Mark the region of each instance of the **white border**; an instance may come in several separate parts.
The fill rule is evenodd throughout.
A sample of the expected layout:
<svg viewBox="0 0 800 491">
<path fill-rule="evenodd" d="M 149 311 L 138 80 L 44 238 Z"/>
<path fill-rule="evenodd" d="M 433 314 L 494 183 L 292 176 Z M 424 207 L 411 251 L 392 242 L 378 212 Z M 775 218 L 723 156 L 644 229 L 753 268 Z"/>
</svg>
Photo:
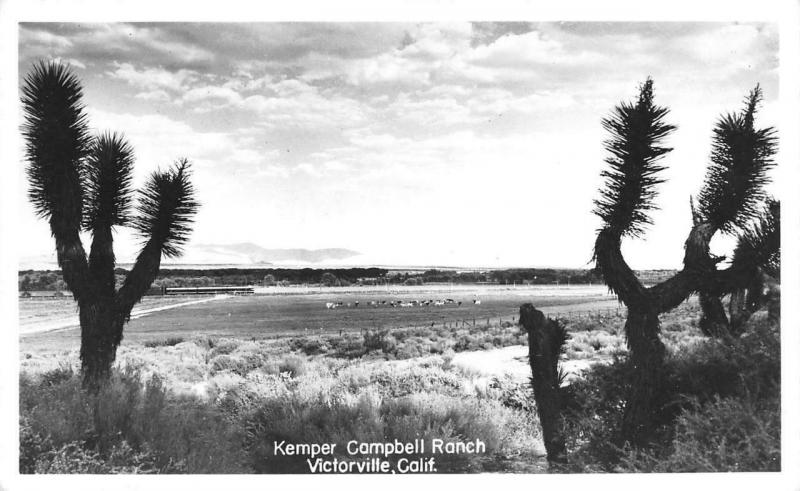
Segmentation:
<svg viewBox="0 0 800 491">
<path fill-rule="evenodd" d="M 675 0 L 656 3 L 630 0 L 603 1 L 463 0 L 298 0 L 276 3 L 235 0 L 218 2 L 178 0 L 0 0 L 0 197 L 0 314 L 2 318 L 0 340 L 0 489 L 37 489 L 54 487 L 85 490 L 98 489 L 169 489 L 174 487 L 200 489 L 248 489 L 325 487 L 399 489 L 422 485 L 443 485 L 471 487 L 503 486 L 572 489 L 693 489 L 712 485 L 732 489 L 800 489 L 800 358 L 797 353 L 800 348 L 800 310 L 795 299 L 800 298 L 800 148 L 800 71 L 800 7 L 797 0 L 728 1 Z M 553 21 L 563 20 L 622 21 L 755 21 L 776 22 L 780 27 L 780 101 L 782 108 L 778 176 L 779 194 L 783 203 L 782 285 L 783 293 L 782 367 L 783 467 L 782 473 L 631 475 L 541 475 L 371 476 L 18 476 L 18 362 L 17 311 L 17 257 L 25 245 L 13 241 L 17 227 L 17 188 L 23 161 L 18 149 L 17 74 L 18 22 L 49 21 L 156 21 L 397 21 L 520 20 Z"/>
</svg>

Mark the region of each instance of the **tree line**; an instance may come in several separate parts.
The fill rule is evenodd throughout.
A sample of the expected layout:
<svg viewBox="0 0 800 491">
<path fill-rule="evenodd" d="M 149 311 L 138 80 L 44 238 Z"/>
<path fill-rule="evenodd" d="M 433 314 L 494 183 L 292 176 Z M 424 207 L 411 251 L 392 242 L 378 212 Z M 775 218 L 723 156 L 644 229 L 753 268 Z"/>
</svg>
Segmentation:
<svg viewBox="0 0 800 491">
<path fill-rule="evenodd" d="M 597 270 L 579 269 L 522 268 L 485 271 L 459 271 L 432 269 L 420 272 L 397 272 L 382 268 L 365 268 L 346 268 L 326 269 L 304 268 L 300 269 L 278 268 L 245 269 L 237 268 L 205 269 L 161 269 L 151 287 L 157 290 L 166 287 L 239 286 L 250 285 L 277 286 L 306 285 L 341 286 L 359 285 L 363 286 L 384 285 L 422 285 L 432 283 L 450 283 L 461 284 L 484 283 L 508 285 L 596 284 L 603 281 Z M 66 291 L 68 287 L 60 270 L 37 271 L 32 269 L 18 272 L 18 286 L 20 292 L 33 291 Z M 115 287 L 121 287 L 130 271 L 123 268 L 115 268 Z"/>
</svg>

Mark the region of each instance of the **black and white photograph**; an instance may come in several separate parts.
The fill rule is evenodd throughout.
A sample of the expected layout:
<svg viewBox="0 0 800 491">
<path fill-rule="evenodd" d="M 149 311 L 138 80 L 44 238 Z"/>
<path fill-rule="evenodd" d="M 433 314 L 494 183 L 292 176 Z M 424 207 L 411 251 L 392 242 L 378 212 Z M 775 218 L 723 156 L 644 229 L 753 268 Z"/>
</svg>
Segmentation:
<svg viewBox="0 0 800 491">
<path fill-rule="evenodd" d="M 479 475 L 484 486 L 510 475 L 570 490 L 584 474 L 636 474 L 638 489 L 664 473 L 686 484 L 722 482 L 798 490 L 798 409 L 798 193 L 798 10 L 797 2 L 714 4 L 712 11 L 627 15 L 620 1 L 595 16 L 575 10 L 538 11 L 536 2 L 521 2 L 511 11 L 433 1 L 430 14 L 417 2 L 407 15 L 360 11 L 304 1 L 276 15 L 267 8 L 230 15 L 225 2 L 202 4 L 208 16 L 125 3 L 92 16 L 92 2 L 63 2 L 74 7 L 8 1 L 0 6 L 3 25 L 2 177 L 3 467 L 0 490 L 61 487 L 65 474 L 92 475 L 89 487 L 153 487 L 138 474 L 250 475 L 242 486 L 258 489 L 342 476 L 350 490 L 370 474 L 372 486 L 408 486 L 405 475 Z"/>
</svg>

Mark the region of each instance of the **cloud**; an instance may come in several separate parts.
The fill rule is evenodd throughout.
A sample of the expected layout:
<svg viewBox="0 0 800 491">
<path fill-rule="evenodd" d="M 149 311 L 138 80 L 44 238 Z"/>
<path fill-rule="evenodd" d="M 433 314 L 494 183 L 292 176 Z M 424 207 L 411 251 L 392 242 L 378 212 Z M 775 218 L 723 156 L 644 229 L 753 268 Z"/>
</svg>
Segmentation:
<svg viewBox="0 0 800 491">
<path fill-rule="evenodd" d="M 299 80 L 290 80 L 276 83 L 269 86 L 274 95 L 257 94 L 246 97 L 240 104 L 243 109 L 254 112 L 257 116 L 259 125 L 270 128 L 290 126 L 295 128 L 310 127 L 346 127 L 365 122 L 370 108 L 355 99 L 337 94 L 332 91 L 325 92 Z"/>
<path fill-rule="evenodd" d="M 147 101 L 158 102 L 168 102 L 172 99 L 166 91 L 159 89 L 151 91 L 142 92 L 135 94 L 135 98 Z"/>
<path fill-rule="evenodd" d="M 123 23 L 74 23 L 20 23 L 20 39 L 26 46 L 20 61 L 29 62 L 33 59 L 45 56 L 69 56 L 87 65 L 94 64 L 107 65 L 120 60 L 132 61 L 147 59 L 151 65 L 170 67 L 185 65 L 193 67 L 207 67 L 215 58 L 211 50 L 177 38 L 169 29 L 163 26 Z"/>
<path fill-rule="evenodd" d="M 230 106 L 241 106 L 243 102 L 243 98 L 238 92 L 227 87 L 213 86 L 205 85 L 207 86 L 195 87 L 184 92 L 179 101 L 179 103 L 191 106 L 196 103 L 201 103 L 194 108 L 200 112 L 206 112 L 218 108 L 222 108 Z"/>
<path fill-rule="evenodd" d="M 44 52 L 48 53 L 57 54 L 67 50 L 75 45 L 68 37 L 50 32 L 43 28 L 27 28 L 23 25 L 20 30 L 19 43 L 24 46 L 25 52 L 39 54 Z"/>
<path fill-rule="evenodd" d="M 589 260 L 596 222 L 590 212 L 603 169 L 603 134 L 600 120 L 617 102 L 635 97 L 637 85 L 649 75 L 655 78 L 657 102 L 672 108 L 668 119 L 680 127 L 669 144 L 676 148 L 670 156 L 650 242 L 627 245 L 633 265 L 647 265 L 657 255 L 662 265 L 679 264 L 686 224 L 686 196 L 697 191 L 707 159 L 712 123 L 721 112 L 738 109 L 742 98 L 756 82 L 761 82 L 766 94 L 764 121 L 775 111 L 777 91 L 777 30 L 763 24 L 663 23 L 384 23 L 252 23 L 230 24 L 155 23 L 151 24 L 24 24 L 20 27 L 20 66 L 39 56 L 74 61 L 84 82 L 93 125 L 125 132 L 138 156 L 137 183 L 149 172 L 186 155 L 193 163 L 202 206 L 198 235 L 265 242 L 290 239 L 298 246 L 328 246 L 326 236 L 353 241 L 352 248 L 425 256 L 496 257 L 582 266 Z M 398 222 L 413 224 L 415 240 L 394 244 Z M 242 227 L 234 217 L 244 209 L 263 220 L 263 227 Z M 558 231 L 560 240 L 545 244 L 533 230 Z M 465 229 L 481 231 L 462 240 Z"/>
<path fill-rule="evenodd" d="M 280 153 L 274 149 L 260 150 L 251 136 L 244 132 L 229 132 L 199 131 L 184 122 L 175 120 L 163 115 L 153 114 L 112 113 L 106 111 L 90 109 L 89 116 L 92 127 L 97 130 L 107 129 L 122 132 L 134 148 L 137 163 L 135 168 L 138 181 L 154 169 L 168 165 L 177 160 L 186 157 L 208 178 L 210 185 L 219 173 L 233 173 L 274 165 Z"/>
<path fill-rule="evenodd" d="M 122 80 L 137 88 L 153 91 L 159 89 L 167 89 L 173 91 L 178 91 L 183 89 L 191 82 L 199 77 L 197 73 L 191 70 L 182 69 L 175 71 L 171 71 L 161 68 L 145 68 L 139 69 L 130 63 L 121 63 L 113 62 L 114 70 L 105 72 L 110 77 Z"/>
</svg>

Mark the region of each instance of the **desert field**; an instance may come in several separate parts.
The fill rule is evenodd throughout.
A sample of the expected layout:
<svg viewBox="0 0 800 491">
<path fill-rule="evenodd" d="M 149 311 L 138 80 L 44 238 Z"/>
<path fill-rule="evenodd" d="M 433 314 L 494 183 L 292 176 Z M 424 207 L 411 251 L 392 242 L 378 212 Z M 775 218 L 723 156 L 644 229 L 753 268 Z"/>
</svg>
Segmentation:
<svg viewBox="0 0 800 491">
<path fill-rule="evenodd" d="M 473 326 L 514 322 L 521 303 L 530 302 L 549 315 L 616 310 L 619 306 L 615 297 L 608 294 L 603 286 L 570 286 L 500 287 L 480 286 L 462 287 L 439 286 L 405 287 L 388 291 L 377 288 L 351 289 L 328 288 L 306 294 L 302 289 L 259 289 L 256 295 L 232 297 L 146 297 L 134 311 L 131 320 L 125 329 L 123 344 L 156 341 L 176 336 L 210 335 L 254 339 L 264 339 L 296 335 L 353 332 L 414 327 L 468 324 Z M 36 351 L 44 349 L 63 350 L 77 346 L 80 334 L 75 303 L 69 298 L 55 300 L 20 299 L 20 348 L 24 351 Z M 396 306 L 392 308 L 391 303 L 407 305 L 413 301 L 432 301 L 430 305 Z M 341 307 L 327 308 L 327 304 L 342 302 Z M 175 307 L 148 313 L 148 310 L 171 306 Z M 439 305 L 433 303 L 449 299 L 454 302 Z"/>
<path fill-rule="evenodd" d="M 20 301 L 20 472 L 31 473 L 308 473 L 312 465 L 303 458 L 276 455 L 275 442 L 332 442 L 343 448 L 348 441 L 384 442 L 440 439 L 453 442 L 482 441 L 487 447 L 483 454 L 419 455 L 434 460 L 437 473 L 490 472 L 536 473 L 549 471 L 538 415 L 530 388 L 526 333 L 515 322 L 520 303 L 529 301 L 551 316 L 562 317 L 569 335 L 559 360 L 569 404 L 581 404 L 565 414 L 573 435 L 586 435 L 568 442 L 572 462 L 565 472 L 773 470 L 780 465 L 778 412 L 774 389 L 778 346 L 774 329 L 765 327 L 763 314 L 752 322 L 751 335 L 732 345 L 707 340 L 696 326 L 700 311 L 694 298 L 662 317 L 661 336 L 669 352 L 670 392 L 682 412 L 658 460 L 651 455 L 625 454 L 624 466 L 599 464 L 597 455 L 618 455 L 622 450 L 604 447 L 621 408 L 605 406 L 606 393 L 617 393 L 626 364 L 625 313 L 600 287 L 514 289 L 481 287 L 470 290 L 332 291 L 216 298 L 179 297 L 147 298 L 126 328 L 110 384 L 95 396 L 81 391 L 78 327 L 25 333 L 26 326 L 41 325 L 49 318 L 62 323 L 72 300 Z M 693 436 L 730 427 L 729 420 L 709 418 L 706 411 L 725 412 L 741 426 L 752 420 L 761 430 L 725 437 L 727 453 Z M 404 307 L 372 306 L 368 303 L 450 299 L 455 303 Z M 701 405 L 683 394 L 703 394 L 715 386 L 720 399 Z M 749 375 L 720 382 L 720 373 L 737 374 L 742 369 Z M 347 463 L 359 460 L 339 450 L 333 457 Z M 387 456 L 391 469 L 403 469 L 400 458 Z"/>
</svg>

